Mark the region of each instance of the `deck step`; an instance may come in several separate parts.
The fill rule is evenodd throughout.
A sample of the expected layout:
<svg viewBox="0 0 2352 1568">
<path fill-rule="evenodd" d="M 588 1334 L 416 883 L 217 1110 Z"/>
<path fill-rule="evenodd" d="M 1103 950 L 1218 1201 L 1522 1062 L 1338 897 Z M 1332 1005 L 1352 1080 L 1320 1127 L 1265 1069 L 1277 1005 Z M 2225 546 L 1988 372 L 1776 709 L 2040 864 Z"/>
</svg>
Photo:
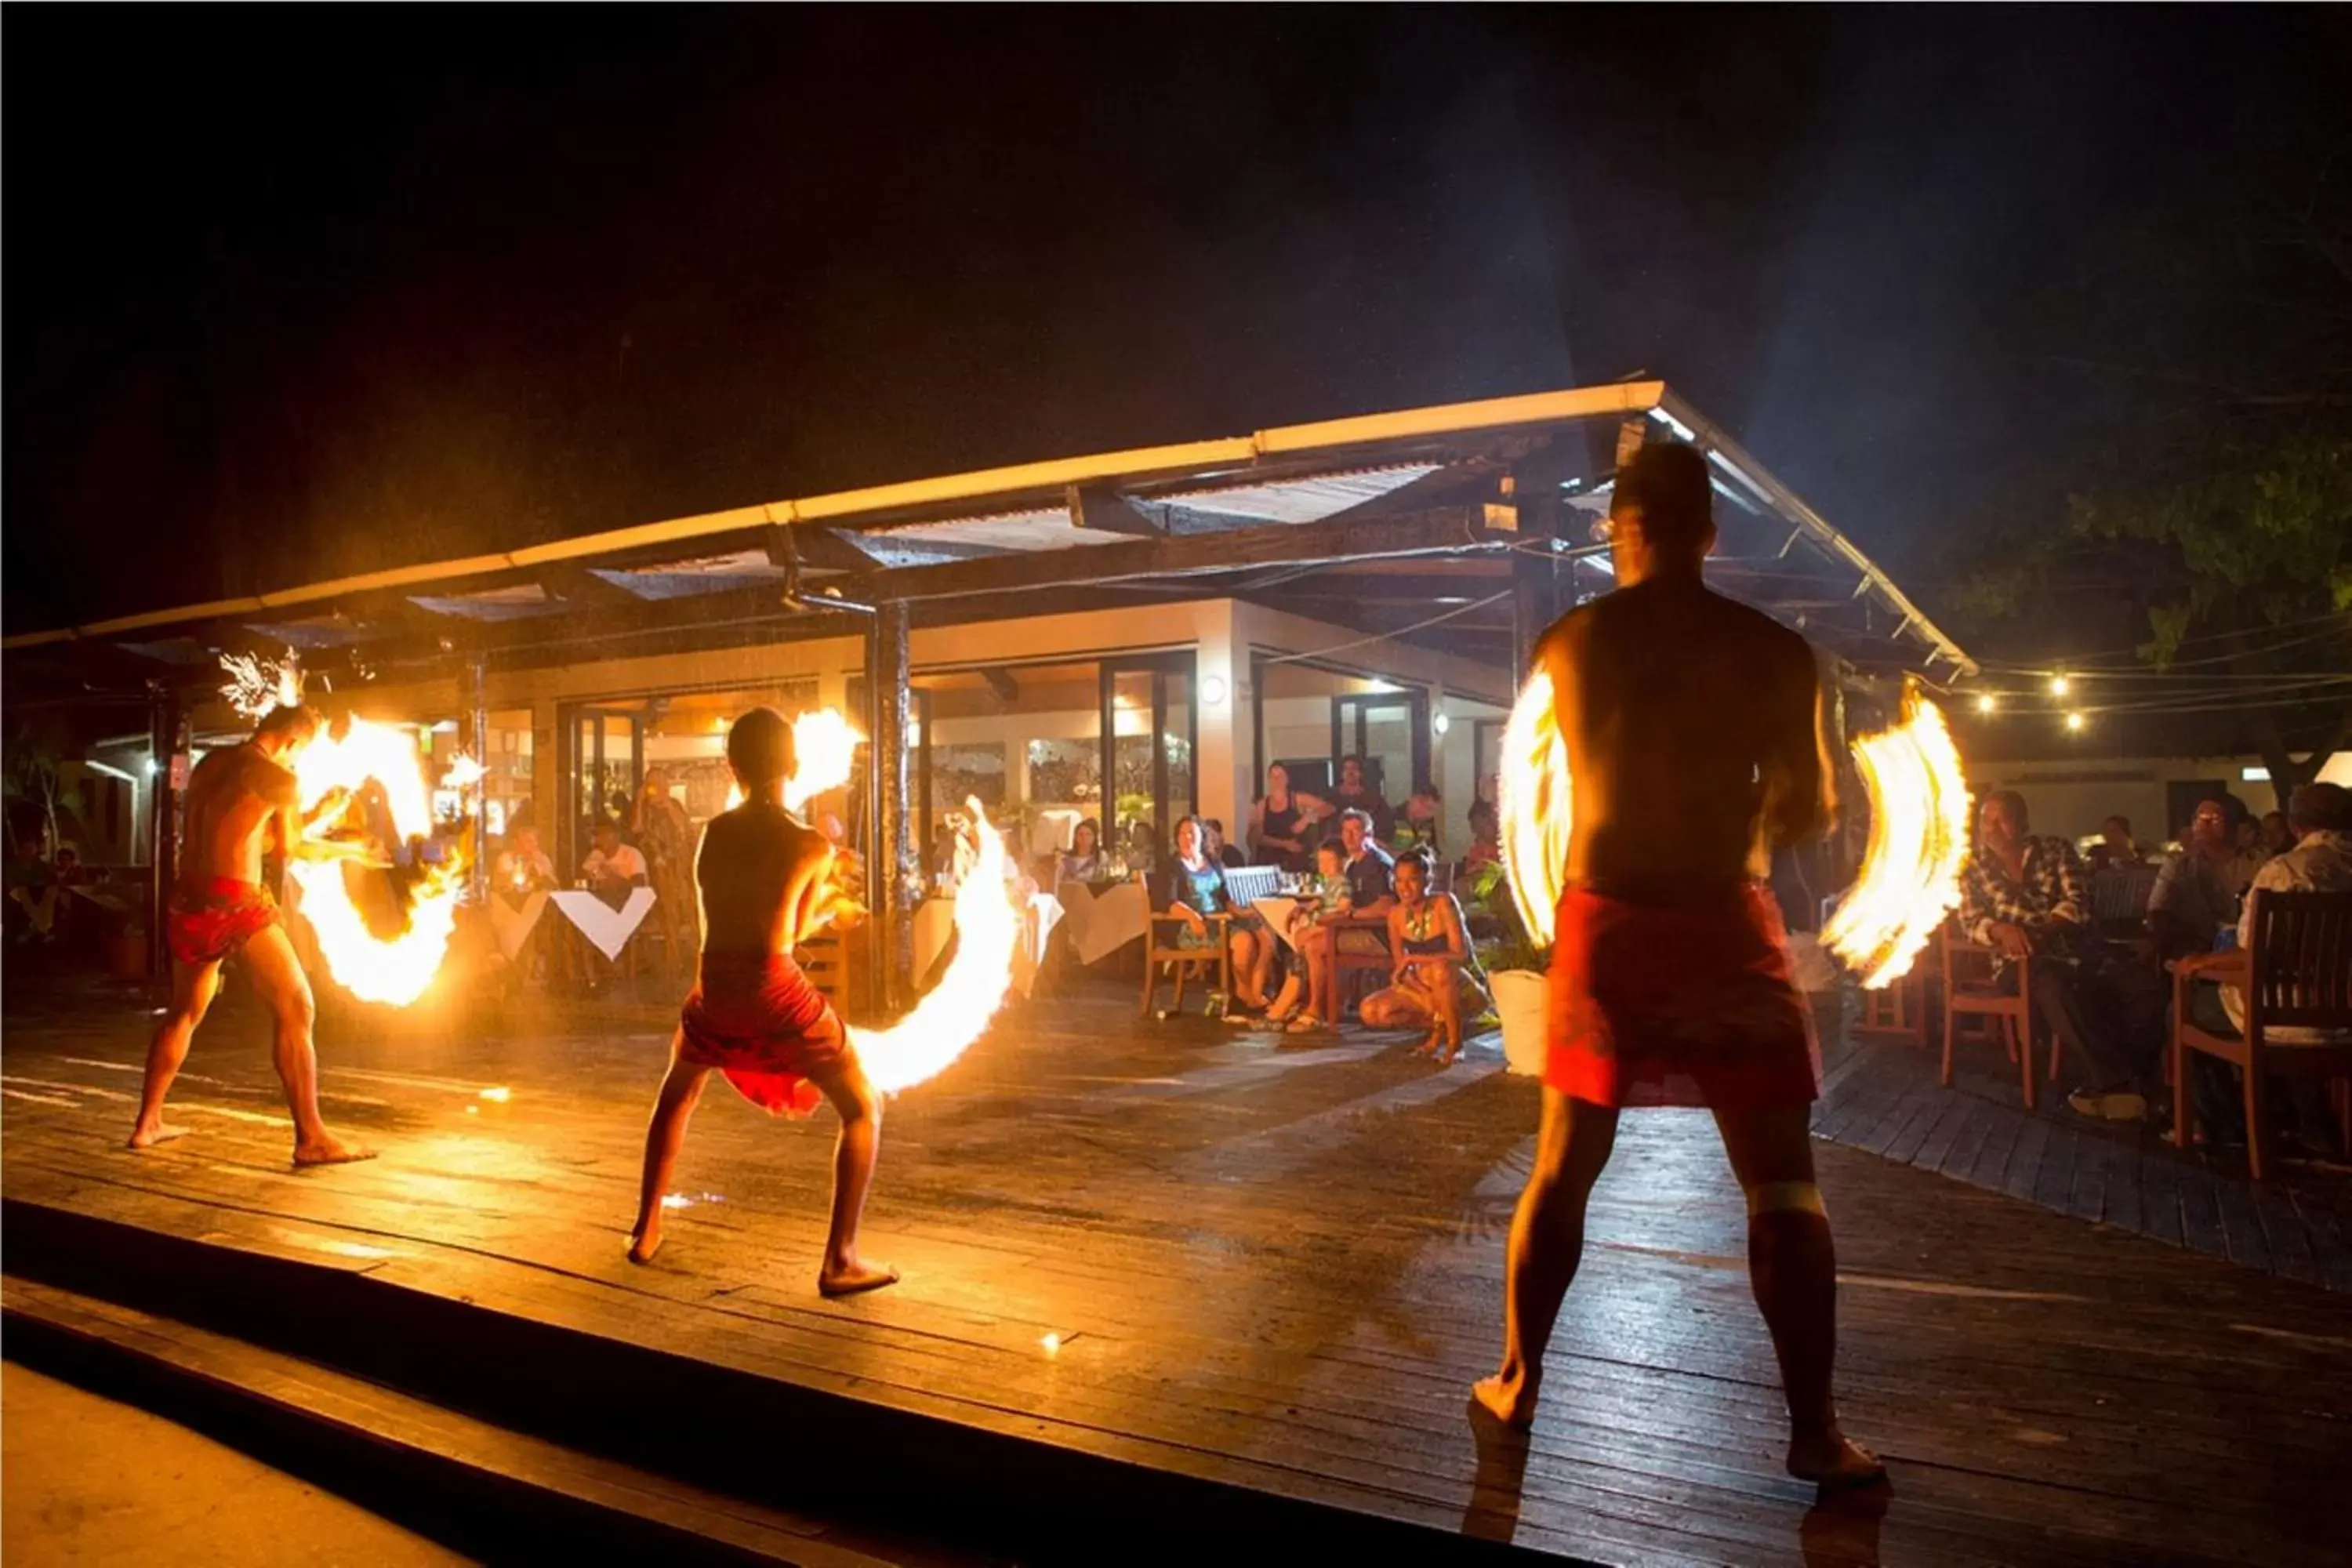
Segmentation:
<svg viewBox="0 0 2352 1568">
<path fill-rule="evenodd" d="M 196 1425 L 332 1489 L 380 1492 L 392 1516 L 427 1495 L 436 1522 L 456 1521 L 467 1546 L 491 1555 L 543 1559 L 563 1546 L 663 1563 L 793 1564 L 799 1568 L 935 1568 L 985 1560 L 861 1540 L 850 1545 L 835 1527 L 707 1490 L 505 1428 L 266 1347 L 57 1287 L 11 1276 L 0 1279 L 0 1306 L 10 1357 Z"/>
<path fill-rule="evenodd" d="M 247 1238 L 104 1218 L 11 1194 L 0 1197 L 0 1227 L 8 1238 L 5 1315 L 16 1353 L 20 1299 L 79 1301 L 81 1339 L 104 1343 L 92 1323 L 111 1323 L 110 1336 L 152 1350 L 155 1337 L 263 1357 L 293 1381 L 383 1402 L 422 1430 L 444 1420 L 482 1436 L 486 1451 L 534 1455 L 542 1473 L 592 1476 L 606 1489 L 582 1502 L 720 1561 L 865 1563 L 1197 1562 L 1240 1541 L 1269 1557 L 1295 1545 L 1334 1555 L 1429 1563 L 1585 1561 L 1165 1468 L 1136 1457 L 1095 1455 L 1034 1432 L 987 1427 L 930 1398 L 858 1380 L 826 1384 L 704 1359 L 665 1339 L 666 1309 L 651 1300 L 621 1331 L 591 1331 L 520 1311 L 500 1289 L 447 1296 L 402 1283 L 296 1220 L 276 1219 Z M 666 1500 L 662 1514 L 615 1512 L 613 1505 L 642 1489 Z M 426 1439 L 404 1454 L 430 1470 L 444 1447 Z M 512 1490 L 497 1470 L 459 1464 L 458 1474 Z M 360 1428 L 347 1441 L 397 1454 Z M 684 1552 L 656 1546 L 649 1561 L 688 1561 Z"/>
</svg>

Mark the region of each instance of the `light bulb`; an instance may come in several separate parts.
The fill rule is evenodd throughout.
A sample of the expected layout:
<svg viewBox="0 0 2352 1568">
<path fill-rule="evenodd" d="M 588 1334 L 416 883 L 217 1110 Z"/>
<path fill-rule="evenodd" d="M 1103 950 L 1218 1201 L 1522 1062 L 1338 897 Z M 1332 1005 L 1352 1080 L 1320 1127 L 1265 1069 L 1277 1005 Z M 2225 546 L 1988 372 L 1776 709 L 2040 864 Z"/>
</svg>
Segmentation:
<svg viewBox="0 0 2352 1568">
<path fill-rule="evenodd" d="M 2051 677 L 2048 688 L 2050 694 L 2054 697 L 2063 698 L 2071 691 L 2071 680 L 2066 675 L 2061 673 Z"/>
</svg>

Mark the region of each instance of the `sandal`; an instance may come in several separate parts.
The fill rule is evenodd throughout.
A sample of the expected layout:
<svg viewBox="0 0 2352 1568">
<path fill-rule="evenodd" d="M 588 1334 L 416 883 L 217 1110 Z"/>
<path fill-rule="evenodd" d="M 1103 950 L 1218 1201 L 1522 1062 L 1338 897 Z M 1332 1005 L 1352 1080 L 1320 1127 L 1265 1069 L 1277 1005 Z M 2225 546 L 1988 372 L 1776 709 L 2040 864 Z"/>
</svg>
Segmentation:
<svg viewBox="0 0 2352 1568">
<path fill-rule="evenodd" d="M 1300 1034 L 1319 1031 L 1326 1026 L 1318 1017 L 1309 1010 L 1297 1015 L 1284 1026 L 1285 1033 Z"/>
</svg>

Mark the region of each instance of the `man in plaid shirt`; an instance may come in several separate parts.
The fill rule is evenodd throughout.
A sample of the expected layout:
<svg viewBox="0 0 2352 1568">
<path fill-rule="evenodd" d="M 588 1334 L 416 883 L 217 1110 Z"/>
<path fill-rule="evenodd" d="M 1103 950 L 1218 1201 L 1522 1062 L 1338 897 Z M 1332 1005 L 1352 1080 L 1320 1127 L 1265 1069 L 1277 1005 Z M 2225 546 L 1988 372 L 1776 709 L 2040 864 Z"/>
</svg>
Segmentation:
<svg viewBox="0 0 2352 1568">
<path fill-rule="evenodd" d="M 2087 941 L 2088 910 L 2083 864 L 2073 845 L 2063 837 L 2031 835 L 2025 803 L 2014 791 L 1993 791 L 1985 797 L 1979 814 L 1978 840 L 1963 878 L 1960 921 L 1972 941 L 1997 950 L 1997 974 L 2012 960 L 2028 958 L 2034 1013 L 2060 1046 L 2093 1074 L 2090 1081 L 2069 1096 L 2069 1105 L 2083 1114 L 2135 1121 L 2147 1114 L 2147 1079 L 2139 1063 L 2144 1055 L 2152 1068 L 2154 1054 L 2132 1049 L 2130 1043 L 2160 1028 L 2161 986 L 2151 986 L 2126 963 L 2102 960 Z"/>
</svg>

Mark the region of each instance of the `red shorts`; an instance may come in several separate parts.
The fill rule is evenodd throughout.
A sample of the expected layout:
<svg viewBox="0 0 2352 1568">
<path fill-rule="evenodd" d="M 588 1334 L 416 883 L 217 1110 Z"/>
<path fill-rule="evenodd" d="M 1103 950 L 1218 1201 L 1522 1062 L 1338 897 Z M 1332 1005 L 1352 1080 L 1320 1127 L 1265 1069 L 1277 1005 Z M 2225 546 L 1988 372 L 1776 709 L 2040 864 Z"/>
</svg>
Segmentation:
<svg viewBox="0 0 2352 1568">
<path fill-rule="evenodd" d="M 266 887 L 236 879 L 208 879 L 198 892 L 184 887 L 175 891 L 166 910 L 166 937 L 171 952 L 180 963 L 194 965 L 223 961 L 254 935 L 281 920 L 278 906 Z"/>
<path fill-rule="evenodd" d="M 826 1001 L 790 956 L 706 956 L 702 959 L 698 982 L 681 1010 L 678 1058 L 692 1064 L 719 1069 L 744 1097 L 771 1112 L 806 1117 L 824 1097 L 808 1075 L 839 1061 L 846 1046 L 844 1029 Z"/>
<path fill-rule="evenodd" d="M 1637 906 L 1571 885 L 1559 900 L 1549 977 L 1547 1084 L 1569 1097 L 1609 1107 L 1696 1106 L 1734 1110 L 1803 1106 L 1819 1097 L 1821 1057 L 1808 1003 L 1797 987 L 1779 907 L 1763 883 L 1750 883 L 1701 903 L 1669 906 Z"/>
</svg>

